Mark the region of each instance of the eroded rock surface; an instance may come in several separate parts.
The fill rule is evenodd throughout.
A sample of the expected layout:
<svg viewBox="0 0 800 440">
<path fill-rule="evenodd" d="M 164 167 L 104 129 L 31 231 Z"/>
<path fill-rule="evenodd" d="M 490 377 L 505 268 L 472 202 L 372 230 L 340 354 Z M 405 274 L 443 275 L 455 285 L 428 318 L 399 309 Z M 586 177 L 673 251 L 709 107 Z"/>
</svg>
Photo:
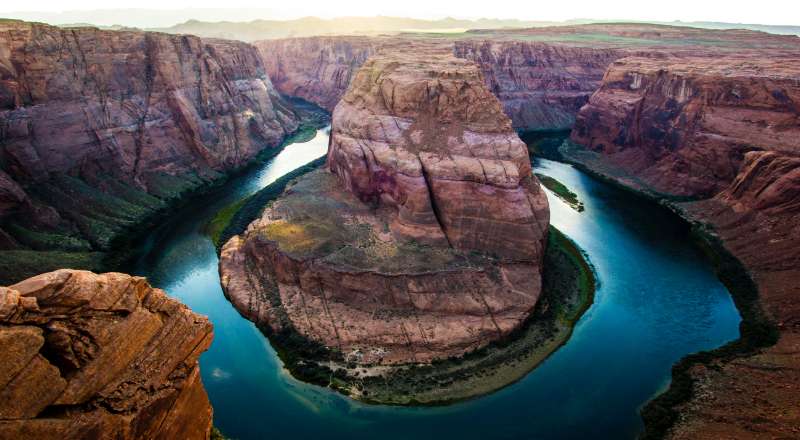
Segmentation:
<svg viewBox="0 0 800 440">
<path fill-rule="evenodd" d="M 374 56 L 359 69 L 347 93 L 334 110 L 327 168 L 307 175 L 271 204 L 242 237 L 235 237 L 224 246 L 220 263 L 224 290 L 242 314 L 278 333 L 288 329 L 342 353 L 350 362 L 391 364 L 428 361 L 466 353 L 510 333 L 528 317 L 540 295 L 542 255 L 549 218 L 546 197 L 532 173 L 526 149 L 514 132 L 497 99 L 487 89 L 477 65 L 442 52 L 410 53 Z"/>
<path fill-rule="evenodd" d="M 273 89 L 257 50 L 246 43 L 133 31 L 107 31 L 90 28 L 60 28 L 46 25 L 7 20 L 0 23 L 0 221 L 3 235 L 13 236 L 16 244 L 0 240 L 3 250 L 87 251 L 107 250 L 115 236 L 183 194 L 249 162 L 262 150 L 278 145 L 298 124 L 294 113 Z"/>
<path fill-rule="evenodd" d="M 800 56 L 789 53 L 764 57 L 676 58 L 662 60 L 631 58 L 618 61 L 608 70 L 602 86 L 580 113 L 571 138 L 597 153 L 570 150 L 568 155 L 599 172 L 632 187 L 659 195 L 684 196 L 703 200 L 676 204 L 689 218 L 710 225 L 725 247 L 744 265 L 756 283 L 762 309 L 778 328 L 778 343 L 727 362 L 718 360 L 691 368 L 692 394 L 689 401 L 678 406 L 678 421 L 668 434 L 669 438 L 692 439 L 733 438 L 790 438 L 796 436 L 800 418 L 796 399 L 800 377 L 800 283 L 800 222 L 800 142 Z"/>
<path fill-rule="evenodd" d="M 800 58 L 787 56 L 768 59 L 747 57 L 707 58 L 625 58 L 614 63 L 606 73 L 601 87 L 580 112 L 572 136 L 572 140 L 593 150 L 603 153 L 607 160 L 642 180 L 645 185 L 663 194 L 706 198 L 716 194 L 728 186 L 736 176 L 747 152 L 760 150 L 773 151 L 783 154 L 800 154 L 796 140 L 800 133 Z"/>
<path fill-rule="evenodd" d="M 275 87 L 283 94 L 302 98 L 332 112 L 338 102 L 345 93 L 356 70 L 387 41 L 377 38 L 350 36 L 352 37 L 328 37 L 294 38 L 258 41 L 254 43 L 263 58 L 265 67 Z"/>
<path fill-rule="evenodd" d="M 198 356 L 210 346 L 213 330 L 207 319 L 196 314 L 158 289 L 151 288 L 144 279 L 117 273 L 97 274 L 85 271 L 59 270 L 34 277 L 8 287 L 0 287 L 0 412 L 0 438 L 64 439 L 68 438 L 167 439 L 179 438 L 204 439 L 210 435 L 212 411 L 199 375 Z"/>
<path fill-rule="evenodd" d="M 771 34 L 746 30 L 717 30 L 647 24 L 629 24 L 615 23 L 499 30 L 474 30 L 448 38 L 405 35 L 396 37 L 360 37 L 353 36 L 292 38 L 254 42 L 260 50 L 270 76 L 281 93 L 304 98 L 332 110 L 347 89 L 347 85 L 360 65 L 372 54 L 394 51 L 420 44 L 435 46 L 478 64 L 483 72 L 487 86 L 500 100 L 516 129 L 539 130 L 570 129 L 581 107 L 601 84 L 604 72 L 614 60 L 630 56 L 665 58 L 677 55 L 694 56 L 710 59 L 738 53 L 753 59 L 773 57 L 772 53 L 796 50 L 798 43 L 796 36 Z"/>
<path fill-rule="evenodd" d="M 570 129 L 574 123 L 576 114 L 598 87 L 608 66 L 623 55 L 626 51 L 611 48 L 573 47 L 534 42 L 479 40 L 464 40 L 454 42 L 454 55 L 471 60 L 479 64 L 484 74 L 488 87 L 502 101 L 504 109 L 516 128 L 530 130 L 561 130 Z"/>
</svg>

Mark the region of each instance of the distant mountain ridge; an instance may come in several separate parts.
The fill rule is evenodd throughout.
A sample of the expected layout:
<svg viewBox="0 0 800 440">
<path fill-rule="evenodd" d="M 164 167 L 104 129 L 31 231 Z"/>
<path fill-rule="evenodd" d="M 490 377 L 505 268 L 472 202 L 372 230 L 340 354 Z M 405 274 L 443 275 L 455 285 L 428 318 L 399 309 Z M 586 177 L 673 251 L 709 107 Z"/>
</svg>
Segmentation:
<svg viewBox="0 0 800 440">
<path fill-rule="evenodd" d="M 291 20 L 255 20 L 248 22 L 240 22 L 226 21 L 214 22 L 191 20 L 169 27 L 147 29 L 150 30 L 176 34 L 191 34 L 207 38 L 220 38 L 250 41 L 294 37 L 337 35 L 360 35 L 393 34 L 405 32 L 456 32 L 474 29 L 526 28 L 597 23 L 616 23 L 620 20 L 603 20 L 581 19 L 562 21 L 531 21 L 512 19 L 489 19 L 483 18 L 475 20 L 448 18 L 432 20 L 398 17 L 376 16 L 378 17 L 342 17 L 330 19 L 307 17 Z M 744 29 L 779 34 L 800 35 L 800 26 L 785 26 L 715 22 L 663 22 L 623 21 L 627 23 L 647 23 L 713 29 Z"/>
<path fill-rule="evenodd" d="M 249 41 L 293 37 L 364 34 L 369 35 L 418 31 L 429 32 L 450 32 L 478 28 L 485 29 L 518 28 L 548 26 L 562 24 L 558 22 L 536 21 L 527 21 L 512 19 L 485 19 L 471 20 L 448 18 L 437 20 L 430 20 L 410 18 L 377 16 L 378 17 L 342 17 L 330 19 L 307 17 L 291 20 L 255 20 L 248 22 L 233 22 L 229 21 L 211 22 L 191 20 L 170 27 L 147 29 L 169 33 L 192 34 L 209 38 L 222 38 Z"/>
</svg>

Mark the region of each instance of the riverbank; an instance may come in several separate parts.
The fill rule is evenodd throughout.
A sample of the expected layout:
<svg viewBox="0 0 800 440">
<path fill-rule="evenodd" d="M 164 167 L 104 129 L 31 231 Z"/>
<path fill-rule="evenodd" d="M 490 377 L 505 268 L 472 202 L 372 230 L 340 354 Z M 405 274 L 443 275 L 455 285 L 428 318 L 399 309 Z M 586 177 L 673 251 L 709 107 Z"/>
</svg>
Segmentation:
<svg viewBox="0 0 800 440">
<path fill-rule="evenodd" d="M 559 149 L 559 156 L 561 160 L 574 166 L 586 174 L 634 195 L 655 203 L 679 218 L 689 226 L 693 240 L 712 263 L 719 279 L 726 286 L 742 318 L 739 338 L 714 350 L 704 351 L 688 355 L 672 366 L 672 383 L 664 392 L 655 397 L 642 407 L 641 414 L 646 428 L 639 438 L 646 439 L 658 439 L 666 437 L 683 414 L 683 409 L 691 400 L 699 398 L 695 372 L 699 369 L 718 369 L 722 365 L 757 354 L 764 348 L 775 345 L 780 337 L 778 329 L 761 304 L 758 285 L 750 271 L 725 245 L 712 226 L 690 214 L 686 207 L 687 199 L 668 196 L 648 189 L 641 181 L 604 162 L 599 154 L 588 151 L 566 140 Z"/>
<path fill-rule="evenodd" d="M 372 404 L 410 406 L 447 404 L 488 394 L 520 380 L 568 340 L 577 321 L 592 303 L 596 284 L 595 275 L 583 252 L 568 238 L 551 227 L 545 254 L 542 293 L 536 307 L 525 323 L 510 335 L 487 346 L 459 357 L 425 363 L 390 366 L 351 363 L 337 350 L 323 346 L 306 338 L 286 323 L 279 333 L 262 326 L 262 331 L 269 339 L 290 375 L 299 380 L 330 388 L 357 400 Z M 270 293 L 269 286 L 262 286 L 274 310 L 280 310 L 280 299 Z"/>
<path fill-rule="evenodd" d="M 307 141 L 315 136 L 317 130 L 326 126 L 329 122 L 329 115 L 323 110 L 312 104 L 304 102 L 296 98 L 290 99 L 300 117 L 301 123 L 295 131 L 289 135 L 277 146 L 265 149 L 246 165 L 230 172 L 224 174 L 213 180 L 189 190 L 177 197 L 165 208 L 156 212 L 130 229 L 127 233 L 119 235 L 113 242 L 110 250 L 103 254 L 102 271 L 109 271 L 130 265 L 132 261 L 139 257 L 142 250 L 139 245 L 144 237 L 157 225 L 174 214 L 195 201 L 208 196 L 223 187 L 228 182 L 237 177 L 245 174 L 276 157 L 285 147 L 294 143 Z M 228 212 L 234 212 L 230 208 Z"/>
<path fill-rule="evenodd" d="M 213 193 L 230 180 L 273 158 L 287 145 L 315 135 L 316 129 L 327 125 L 330 116 L 323 110 L 294 98 L 286 98 L 291 101 L 301 125 L 278 145 L 265 148 L 243 166 L 227 172 L 210 172 L 205 175 L 161 176 L 152 195 L 107 178 L 101 182 L 109 193 L 95 189 L 78 178 L 67 176 L 56 177 L 37 188 L 37 194 L 54 205 L 86 214 L 74 217 L 79 231 L 87 237 L 83 238 L 67 234 L 36 232 L 13 222 L 5 227 L 13 229 L 17 235 L 17 241 L 26 248 L 0 251 L 0 285 L 10 284 L 39 273 L 65 267 L 102 272 L 119 270 L 137 256 L 139 242 L 156 226 L 192 202 Z M 93 221 L 95 217 L 104 219 L 104 223 Z"/>
</svg>

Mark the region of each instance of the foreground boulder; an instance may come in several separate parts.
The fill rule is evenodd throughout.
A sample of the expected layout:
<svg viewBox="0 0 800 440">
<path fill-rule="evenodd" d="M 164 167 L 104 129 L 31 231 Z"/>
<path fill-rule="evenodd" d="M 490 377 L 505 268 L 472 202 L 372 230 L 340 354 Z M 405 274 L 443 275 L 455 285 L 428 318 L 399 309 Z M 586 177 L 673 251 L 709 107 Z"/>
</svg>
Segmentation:
<svg viewBox="0 0 800 440">
<path fill-rule="evenodd" d="M 212 328 L 207 319 L 195 314 L 160 290 L 150 287 L 144 279 L 117 273 L 97 274 L 84 271 L 60 270 L 34 277 L 0 289 L 0 438 L 69 439 L 73 438 L 158 439 L 206 439 L 210 434 L 212 410 L 200 378 L 198 358 L 211 344 Z"/>
<path fill-rule="evenodd" d="M 244 235 L 231 239 L 223 248 L 220 265 L 224 289 L 239 311 L 271 332 L 298 334 L 343 356 L 347 361 L 365 364 L 403 364 L 458 356 L 507 335 L 523 323 L 535 306 L 541 290 L 541 265 L 549 218 L 546 196 L 531 172 L 528 155 L 496 98 L 486 88 L 478 66 L 442 51 L 374 56 L 359 69 L 347 93 L 334 111 L 327 169 L 308 174 L 267 207 L 261 218 L 252 223 Z"/>
</svg>

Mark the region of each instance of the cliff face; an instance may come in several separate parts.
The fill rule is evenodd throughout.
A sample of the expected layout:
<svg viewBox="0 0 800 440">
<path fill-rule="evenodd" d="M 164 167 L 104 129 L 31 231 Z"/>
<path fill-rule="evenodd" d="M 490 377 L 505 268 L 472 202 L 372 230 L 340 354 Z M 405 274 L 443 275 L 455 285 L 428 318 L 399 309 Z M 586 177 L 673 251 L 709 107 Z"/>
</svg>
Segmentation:
<svg viewBox="0 0 800 440">
<path fill-rule="evenodd" d="M 205 439 L 210 435 L 212 411 L 200 378 L 197 359 L 212 341 L 212 328 L 208 321 L 165 295 L 163 291 L 151 288 L 144 279 L 116 273 L 99 275 L 83 271 L 62 270 L 40 275 L 8 287 L 0 287 L 0 351 L 3 360 L 0 372 L 0 438 L 62 439 L 67 438 L 167 439 L 172 438 Z"/>
<path fill-rule="evenodd" d="M 224 290 L 242 313 L 278 333 L 288 329 L 341 352 L 352 362 L 390 364 L 427 361 L 463 354 L 510 333 L 528 317 L 540 295 L 542 255 L 549 217 L 546 196 L 532 174 L 527 153 L 497 101 L 486 88 L 478 66 L 444 52 L 396 53 L 372 57 L 360 68 L 334 112 L 327 168 L 308 175 L 273 202 L 243 236 L 232 239 L 224 246 L 220 263 Z"/>
<path fill-rule="evenodd" d="M 798 83 L 800 59 L 790 57 L 773 59 L 696 57 L 659 59 L 628 58 L 615 62 L 606 73 L 602 85 L 579 114 L 572 135 L 572 140 L 604 155 L 606 160 L 635 175 L 651 188 L 661 193 L 680 196 L 710 197 L 726 188 L 736 176 L 746 152 L 759 150 L 774 151 L 786 154 L 800 154 L 795 140 L 800 134 L 800 87 Z"/>
<path fill-rule="evenodd" d="M 3 244 L 5 249 L 84 251 L 106 249 L 114 235 L 147 216 L 171 199 L 253 159 L 261 150 L 279 144 L 285 135 L 298 127 L 293 113 L 274 91 L 256 49 L 248 44 L 152 33 L 103 31 L 91 28 L 63 29 L 40 24 L 8 21 L 0 23 L 0 210 L 3 234 L 14 239 Z"/>
<path fill-rule="evenodd" d="M 474 61 L 481 67 L 489 89 L 500 99 L 506 113 L 513 121 L 515 128 L 532 130 L 543 129 L 570 129 L 574 123 L 576 114 L 598 87 L 608 66 L 623 55 L 624 51 L 617 49 L 601 49 L 582 47 L 572 47 L 533 42 L 479 40 L 463 40 L 454 42 L 454 55 Z"/>
<path fill-rule="evenodd" d="M 310 37 L 259 41 L 254 43 L 263 58 L 265 67 L 277 90 L 282 94 L 299 97 L 314 103 L 331 112 L 345 92 L 355 71 L 387 41 L 378 38 L 362 37 Z"/>
<path fill-rule="evenodd" d="M 798 217 L 800 213 L 800 95 L 800 58 L 790 54 L 772 54 L 769 59 L 723 57 L 658 60 L 624 59 L 614 63 L 605 76 L 603 85 L 580 112 L 571 139 L 597 152 L 593 155 L 571 150 L 567 154 L 596 170 L 636 188 L 672 195 L 698 197 L 704 200 L 677 204 L 690 219 L 709 224 L 725 246 L 746 268 L 756 283 L 761 307 L 778 328 L 780 338 L 774 346 L 754 350 L 752 354 L 726 361 L 717 360 L 690 368 L 693 391 L 691 399 L 677 407 L 680 417 L 669 433 L 669 438 L 770 438 L 795 436 L 800 416 L 794 408 L 800 380 L 800 331 L 800 285 L 800 241 Z"/>
<path fill-rule="evenodd" d="M 622 50 L 561 46 L 530 42 L 477 40 L 433 41 L 424 39 L 365 37 L 310 37 L 304 38 L 262 41 L 254 43 L 260 50 L 267 70 L 277 89 L 283 94 L 301 97 L 332 111 L 344 94 L 355 72 L 369 56 L 378 53 L 401 50 L 410 45 L 428 45 L 443 51 L 452 51 L 455 56 L 473 61 L 481 67 L 486 84 L 502 103 L 515 128 L 524 129 L 565 129 L 570 128 L 579 109 L 598 86 L 605 70 L 610 63 L 621 56 Z"/>
</svg>

